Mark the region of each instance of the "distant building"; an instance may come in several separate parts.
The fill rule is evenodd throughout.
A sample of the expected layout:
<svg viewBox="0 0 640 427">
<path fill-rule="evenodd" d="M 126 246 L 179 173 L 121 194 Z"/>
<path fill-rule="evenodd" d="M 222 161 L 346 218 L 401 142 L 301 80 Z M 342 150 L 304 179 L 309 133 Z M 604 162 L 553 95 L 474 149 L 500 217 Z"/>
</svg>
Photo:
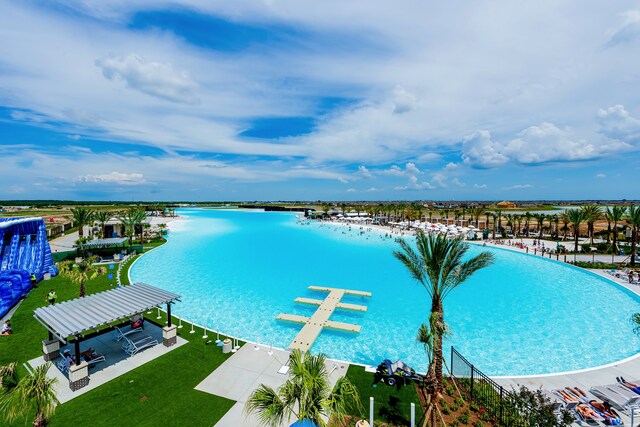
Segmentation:
<svg viewBox="0 0 640 427">
<path fill-rule="evenodd" d="M 517 207 L 515 203 L 508 201 L 504 201 L 497 203 L 497 205 L 496 206 L 501 209 L 513 209 Z"/>
</svg>

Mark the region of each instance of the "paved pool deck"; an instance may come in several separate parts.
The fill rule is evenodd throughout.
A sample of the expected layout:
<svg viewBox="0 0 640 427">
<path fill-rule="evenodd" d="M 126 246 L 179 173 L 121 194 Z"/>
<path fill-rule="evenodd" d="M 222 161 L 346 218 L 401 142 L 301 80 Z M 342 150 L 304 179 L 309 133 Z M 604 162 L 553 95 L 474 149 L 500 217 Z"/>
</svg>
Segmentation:
<svg viewBox="0 0 640 427">
<path fill-rule="evenodd" d="M 289 377 L 287 370 L 282 368 L 288 363 L 289 352 L 251 343 L 247 343 L 195 387 L 198 390 L 237 401 L 234 405 L 215 426 L 218 427 L 254 427 L 259 425 L 257 418 L 244 412 L 245 404 L 250 394 L 262 383 L 275 389 L 281 386 Z M 326 366 L 331 386 L 341 377 L 345 375 L 349 367 L 348 363 L 326 359 Z M 284 427 L 289 426 L 295 419 L 281 425 Z"/>
<path fill-rule="evenodd" d="M 68 377 L 58 369 L 57 364 L 62 358 L 55 359 L 48 371 L 48 378 L 57 378 L 56 393 L 60 404 L 67 402 L 112 380 L 176 349 L 189 342 L 177 336 L 177 343 L 170 347 L 165 347 L 162 343 L 162 328 L 147 322 L 143 333 L 150 335 L 158 341 L 157 345 L 143 350 L 134 356 L 129 356 L 121 349 L 123 341 L 115 341 L 111 332 L 81 342 L 81 351 L 92 347 L 97 353 L 105 355 L 106 361 L 95 364 L 89 368 L 89 384 L 75 392 L 70 389 Z M 45 364 L 42 356 L 28 361 L 33 368 Z M 73 343 L 70 343 L 61 348 L 61 353 L 65 348 L 74 353 Z"/>
</svg>

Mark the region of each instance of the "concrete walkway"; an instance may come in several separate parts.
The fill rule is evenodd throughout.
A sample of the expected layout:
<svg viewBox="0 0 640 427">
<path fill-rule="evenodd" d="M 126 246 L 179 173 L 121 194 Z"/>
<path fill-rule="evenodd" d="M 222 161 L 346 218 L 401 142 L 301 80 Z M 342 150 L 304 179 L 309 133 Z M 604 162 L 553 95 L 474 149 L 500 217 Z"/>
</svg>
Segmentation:
<svg viewBox="0 0 640 427">
<path fill-rule="evenodd" d="M 68 377 L 59 370 L 56 365 L 62 358 L 55 359 L 48 372 L 48 377 L 58 379 L 56 390 L 58 399 L 61 404 L 67 402 L 124 374 L 172 351 L 189 342 L 178 336 L 176 345 L 166 348 L 162 343 L 162 328 L 146 322 L 144 332 L 157 340 L 159 344 L 144 350 L 134 356 L 129 356 L 121 349 L 123 342 L 113 341 L 113 333 L 109 333 L 81 342 L 82 351 L 92 347 L 96 352 L 105 356 L 106 361 L 98 363 L 90 367 L 89 372 L 90 381 L 88 385 L 74 392 L 70 389 Z M 45 364 L 43 357 L 39 357 L 28 362 L 33 368 Z M 64 349 L 68 349 L 74 354 L 74 346 L 70 343 L 65 347 L 61 348 L 61 354 Z"/>
<path fill-rule="evenodd" d="M 255 416 L 244 413 L 245 404 L 250 394 L 262 383 L 277 390 L 289 377 L 287 367 L 282 367 L 288 362 L 289 352 L 282 350 L 273 349 L 269 355 L 269 347 L 247 343 L 242 347 L 199 384 L 195 387 L 198 390 L 233 400 L 237 402 L 216 425 L 216 427 L 254 427 L 260 424 Z M 326 366 L 332 388 L 338 379 L 346 374 L 349 363 L 326 360 Z M 294 420 L 285 423 L 281 426 L 289 426 Z"/>
</svg>

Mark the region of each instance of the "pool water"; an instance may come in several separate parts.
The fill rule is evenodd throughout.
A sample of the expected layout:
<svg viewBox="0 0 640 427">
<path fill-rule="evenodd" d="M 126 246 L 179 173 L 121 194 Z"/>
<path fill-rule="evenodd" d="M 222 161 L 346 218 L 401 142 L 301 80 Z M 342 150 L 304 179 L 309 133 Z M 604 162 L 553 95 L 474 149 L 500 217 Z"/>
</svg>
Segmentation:
<svg viewBox="0 0 640 427">
<path fill-rule="evenodd" d="M 324 298 L 327 293 L 308 291 L 308 285 L 316 285 L 370 291 L 372 298 L 347 296 L 342 301 L 368 306 L 366 314 L 337 309 L 330 319 L 362 325 L 360 334 L 324 330 L 312 348 L 312 352 L 322 352 L 334 358 L 374 365 L 385 359 L 401 359 L 421 371 L 427 370 L 424 349 L 416 340 L 417 329 L 429 316 L 430 303 L 426 291 L 410 277 L 405 268 L 392 254 L 399 244 L 375 232 L 361 234 L 359 228 L 315 223 L 303 225 L 290 213 L 224 210 L 182 209 L 177 213 L 185 218 L 172 223 L 168 243 L 140 258 L 131 268 L 130 279 L 148 283 L 182 295 L 182 302 L 174 306 L 174 314 L 213 329 L 275 347 L 286 348 L 302 326 L 274 320 L 279 313 L 310 316 L 316 308 L 293 302 L 296 297 Z M 640 309 L 640 298 L 625 289 L 595 275 L 557 262 L 504 250 L 471 245 L 470 254 L 490 249 L 496 256 L 496 264 L 478 272 L 449 295 L 445 301 L 445 319 L 452 333 L 445 341 L 445 356 L 451 344 L 482 371 L 490 375 L 521 375 L 550 373 L 588 368 L 617 361 L 640 352 L 640 339 L 633 334 L 629 318 Z"/>
</svg>

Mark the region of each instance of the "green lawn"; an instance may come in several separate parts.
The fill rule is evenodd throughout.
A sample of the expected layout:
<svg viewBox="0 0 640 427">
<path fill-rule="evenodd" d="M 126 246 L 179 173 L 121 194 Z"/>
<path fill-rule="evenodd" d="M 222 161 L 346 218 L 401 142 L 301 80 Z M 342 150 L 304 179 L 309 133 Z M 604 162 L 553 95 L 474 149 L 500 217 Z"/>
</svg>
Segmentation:
<svg viewBox="0 0 640 427">
<path fill-rule="evenodd" d="M 414 403 L 416 407 L 416 421 L 420 419 L 421 413 L 421 409 L 416 391 L 414 385 L 410 385 L 398 387 L 390 387 L 382 383 L 378 383 L 375 388 L 372 386 L 373 380 L 373 374 L 365 372 L 364 367 L 352 365 L 348 368 L 347 378 L 358 388 L 364 412 L 364 414 L 353 414 L 356 415 L 362 415 L 365 419 L 369 420 L 369 403 L 370 397 L 374 397 L 374 406 L 376 423 L 380 421 L 389 423 L 393 425 L 403 426 L 410 424 L 410 404 Z"/>
<path fill-rule="evenodd" d="M 202 338 L 203 330 L 196 328 L 196 334 L 189 334 L 190 325 L 186 325 L 178 334 L 190 342 L 177 349 L 58 407 L 51 421 L 52 426 L 81 425 L 103 426 L 126 425 L 165 425 L 213 426 L 236 402 L 194 390 L 195 386 L 220 365 L 230 354 L 223 355 L 220 348 L 214 345 L 206 345 Z M 58 276 L 49 281 L 41 282 L 21 304 L 11 319 L 14 332 L 11 336 L 0 339 L 0 365 L 15 362 L 23 363 L 42 354 L 42 340 L 47 339 L 48 333 L 33 317 L 33 310 L 47 304 L 45 298 L 50 289 L 55 289 L 59 302 L 77 297 L 78 287 L 65 278 Z M 110 289 L 115 280 L 109 280 L 105 274 L 87 283 L 86 288 L 88 294 Z M 25 420 L 20 420 L 13 425 L 25 425 Z M 130 264 L 123 271 L 123 280 Z M 157 322 L 166 322 L 164 317 Z M 109 270 L 115 277 L 115 270 Z"/>
</svg>

